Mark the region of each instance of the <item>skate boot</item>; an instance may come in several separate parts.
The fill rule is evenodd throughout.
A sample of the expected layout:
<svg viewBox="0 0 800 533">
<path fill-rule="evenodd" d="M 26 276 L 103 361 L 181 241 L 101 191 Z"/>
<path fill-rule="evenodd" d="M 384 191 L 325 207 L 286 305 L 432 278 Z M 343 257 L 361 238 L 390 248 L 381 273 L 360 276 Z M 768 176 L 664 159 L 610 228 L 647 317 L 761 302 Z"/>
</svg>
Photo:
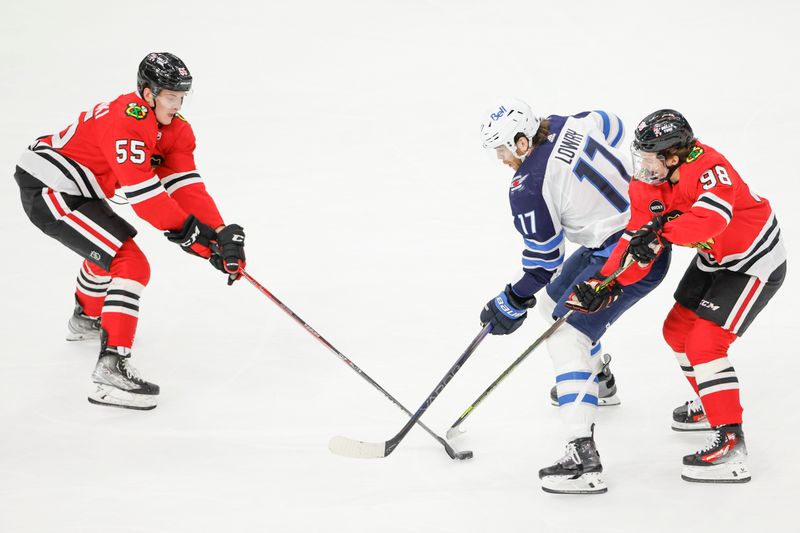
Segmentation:
<svg viewBox="0 0 800 533">
<path fill-rule="evenodd" d="M 88 398 L 89 403 L 141 410 L 149 410 L 155 408 L 157 404 L 157 397 L 160 391 L 159 386 L 143 380 L 138 372 L 130 363 L 130 350 L 126 348 L 104 347 L 101 352 L 95 369 L 92 375 L 93 388 Z"/>
<path fill-rule="evenodd" d="M 76 301 L 74 311 L 68 322 L 68 328 L 69 332 L 66 337 L 66 341 L 98 340 L 101 336 L 100 317 L 92 317 L 84 314 L 82 306 Z"/>
<path fill-rule="evenodd" d="M 553 465 L 540 470 L 539 475 L 542 485 L 542 489 L 546 492 L 562 494 L 591 494 L 607 492 L 607 487 L 602 475 L 602 467 L 593 437 L 594 426 L 592 426 L 592 436 L 576 439 L 567 444 L 565 455 Z"/>
<path fill-rule="evenodd" d="M 621 403 L 617 395 L 617 389 L 614 376 L 610 369 L 610 366 L 606 366 L 598 375 L 599 384 L 598 407 L 619 405 Z M 557 387 L 553 386 L 550 391 L 551 404 L 554 406 L 559 406 Z"/>
<path fill-rule="evenodd" d="M 746 463 L 747 453 L 741 424 L 734 424 L 714 427 L 705 446 L 696 453 L 684 456 L 683 461 L 682 479 L 692 482 L 719 483 L 744 483 L 750 481 L 751 476 Z"/>
<path fill-rule="evenodd" d="M 672 429 L 678 431 L 706 431 L 712 429 L 704 412 L 702 404 L 698 397 L 692 400 L 685 402 L 685 404 L 674 409 L 673 416 Z"/>
</svg>

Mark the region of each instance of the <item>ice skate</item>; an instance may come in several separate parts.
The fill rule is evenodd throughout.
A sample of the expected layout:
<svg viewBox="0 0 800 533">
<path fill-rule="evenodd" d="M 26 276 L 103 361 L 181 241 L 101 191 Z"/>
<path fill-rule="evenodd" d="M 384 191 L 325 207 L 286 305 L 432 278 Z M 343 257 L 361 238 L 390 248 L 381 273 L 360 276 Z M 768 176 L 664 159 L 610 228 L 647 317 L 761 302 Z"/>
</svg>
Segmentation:
<svg viewBox="0 0 800 533">
<path fill-rule="evenodd" d="M 101 318 L 84 315 L 82 306 L 76 301 L 73 313 L 68 322 L 68 333 L 65 340 L 70 341 L 97 340 L 101 338 L 101 325 L 100 327 Z"/>
<path fill-rule="evenodd" d="M 598 376 L 599 384 L 598 407 L 619 405 L 621 403 L 617 395 L 617 389 L 614 376 L 610 369 L 610 366 L 606 366 Z M 559 406 L 557 387 L 553 386 L 550 391 L 551 404 L 554 406 Z"/>
<path fill-rule="evenodd" d="M 119 354 L 123 349 L 107 348 L 101 353 L 92 376 L 92 391 L 88 398 L 90 403 L 140 410 L 149 410 L 155 408 L 157 404 L 157 397 L 160 391 L 159 386 L 143 380 L 138 372 L 130 363 L 130 354 Z"/>
<path fill-rule="evenodd" d="M 710 435 L 704 447 L 696 453 L 685 456 L 683 462 L 682 479 L 692 482 L 719 483 L 744 483 L 750 481 L 751 477 L 746 463 L 747 453 L 741 424 L 717 426 Z"/>
<path fill-rule="evenodd" d="M 685 402 L 685 404 L 674 409 L 673 416 L 672 429 L 676 431 L 706 431 L 712 429 L 705 414 L 702 404 L 699 398 L 695 399 Z"/>
<path fill-rule="evenodd" d="M 607 492 L 607 487 L 603 478 L 601 462 L 592 436 L 576 439 L 567 444 L 565 455 L 553 465 L 540 470 L 539 475 L 542 485 L 542 489 L 546 492 L 562 494 L 591 494 Z"/>
</svg>

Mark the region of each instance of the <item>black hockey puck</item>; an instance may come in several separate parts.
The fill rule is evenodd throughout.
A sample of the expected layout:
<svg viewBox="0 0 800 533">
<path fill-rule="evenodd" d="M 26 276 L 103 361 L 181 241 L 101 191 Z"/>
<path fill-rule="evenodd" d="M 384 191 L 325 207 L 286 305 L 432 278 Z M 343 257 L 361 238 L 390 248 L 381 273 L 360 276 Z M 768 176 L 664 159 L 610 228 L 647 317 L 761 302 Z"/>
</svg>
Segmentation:
<svg viewBox="0 0 800 533">
<path fill-rule="evenodd" d="M 468 460 L 473 458 L 473 452 L 471 451 L 459 451 L 461 452 L 456 452 L 455 457 L 458 460 Z"/>
</svg>

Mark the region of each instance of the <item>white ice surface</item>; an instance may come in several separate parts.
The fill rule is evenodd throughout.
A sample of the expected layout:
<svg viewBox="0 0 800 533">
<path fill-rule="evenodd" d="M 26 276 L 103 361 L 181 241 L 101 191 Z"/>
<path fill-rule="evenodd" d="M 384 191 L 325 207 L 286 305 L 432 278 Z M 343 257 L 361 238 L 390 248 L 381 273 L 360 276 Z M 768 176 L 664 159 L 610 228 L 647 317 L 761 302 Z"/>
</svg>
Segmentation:
<svg viewBox="0 0 800 533">
<path fill-rule="evenodd" d="M 442 0 L 302 2 L 49 2 L 3 2 L 0 8 L 0 169 L 0 226 L 4 229 L 0 374 L 0 532 L 122 532 L 557 532 L 796 531 L 798 421 L 795 263 L 798 229 L 799 4 L 792 2 L 499 2 Z M 64 342 L 79 258 L 39 232 L 25 219 L 11 175 L 18 154 L 38 135 L 60 130 L 89 106 L 132 89 L 137 62 L 151 50 L 170 50 L 185 58 L 197 82 L 186 113 L 198 136 L 197 163 L 225 218 L 247 228 L 249 271 L 413 412 L 478 331 L 478 309 L 516 274 L 521 243 L 511 224 L 507 202 L 508 172 L 483 155 L 477 136 L 481 113 L 498 94 L 525 97 L 539 114 L 569 114 L 591 109 L 612 109 L 625 120 L 629 134 L 641 116 L 663 106 L 684 111 L 700 137 L 726 154 L 753 189 L 772 201 L 789 247 L 790 274 L 783 289 L 731 352 L 742 386 L 752 482 L 741 486 L 694 485 L 680 480 L 680 457 L 703 443 L 703 437 L 670 431 L 670 411 L 690 393 L 659 330 L 691 251 L 678 249 L 667 282 L 610 330 L 603 345 L 612 353 L 623 405 L 601 412 L 596 433 L 610 491 L 605 496 L 557 497 L 540 491 L 536 471 L 561 455 L 565 439 L 547 394 L 553 375 L 546 352 L 536 352 L 473 413 L 457 446 L 476 452 L 471 462 L 451 462 L 431 436 L 416 428 L 389 458 L 367 461 L 334 457 L 326 447 L 333 434 L 377 442 L 391 437 L 406 421 L 404 414 L 245 282 L 229 288 L 217 272 L 179 251 L 126 207 L 118 209 L 141 230 L 137 240 L 150 259 L 154 275 L 144 295 L 134 359 L 141 372 L 163 388 L 155 411 L 135 412 L 92 406 L 85 399 L 97 346 Z M 441 436 L 470 402 L 545 328 L 536 313 L 514 336 L 487 339 L 423 418 Z"/>
</svg>

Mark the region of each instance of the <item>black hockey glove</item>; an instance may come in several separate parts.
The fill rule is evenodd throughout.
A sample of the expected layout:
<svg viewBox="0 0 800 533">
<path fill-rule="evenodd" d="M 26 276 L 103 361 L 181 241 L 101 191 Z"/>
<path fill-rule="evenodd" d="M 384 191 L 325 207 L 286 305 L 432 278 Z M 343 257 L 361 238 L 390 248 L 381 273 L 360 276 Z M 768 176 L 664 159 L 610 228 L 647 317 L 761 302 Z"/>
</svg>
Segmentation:
<svg viewBox="0 0 800 533">
<path fill-rule="evenodd" d="M 569 296 L 565 304 L 566 308 L 585 313 L 594 313 L 612 304 L 623 292 L 622 286 L 614 280 L 602 287 L 603 279 L 591 278 L 574 286 L 573 292 Z"/>
<path fill-rule="evenodd" d="M 245 254 L 244 249 L 245 235 L 242 227 L 236 224 L 231 224 L 220 230 L 217 235 L 217 245 L 210 259 L 211 264 L 219 270 L 229 275 L 228 282 L 228 286 L 241 277 L 241 272 L 245 267 Z"/>
<path fill-rule="evenodd" d="M 215 231 L 208 226 L 202 223 L 193 215 L 189 215 L 182 229 L 178 231 L 168 231 L 164 233 L 168 240 L 177 244 L 185 251 L 190 254 L 206 258 L 211 257 L 212 253 L 210 247 L 210 242 L 218 237 Z"/>
<path fill-rule="evenodd" d="M 527 315 L 527 309 L 535 306 L 536 302 L 536 298 L 532 296 L 526 299 L 518 296 L 513 292 L 509 283 L 504 291 L 488 302 L 484 307 L 480 315 L 480 320 L 483 325 L 492 323 L 491 335 L 506 335 L 512 333 L 520 327 Z"/>
<path fill-rule="evenodd" d="M 665 223 L 678 217 L 682 213 L 679 211 L 672 211 L 664 215 L 655 216 L 644 226 L 634 233 L 628 245 L 626 252 L 623 256 L 623 264 L 627 255 L 632 256 L 635 260 L 641 264 L 647 264 L 654 260 L 663 250 L 665 246 L 670 243 L 661 235 Z"/>
</svg>

